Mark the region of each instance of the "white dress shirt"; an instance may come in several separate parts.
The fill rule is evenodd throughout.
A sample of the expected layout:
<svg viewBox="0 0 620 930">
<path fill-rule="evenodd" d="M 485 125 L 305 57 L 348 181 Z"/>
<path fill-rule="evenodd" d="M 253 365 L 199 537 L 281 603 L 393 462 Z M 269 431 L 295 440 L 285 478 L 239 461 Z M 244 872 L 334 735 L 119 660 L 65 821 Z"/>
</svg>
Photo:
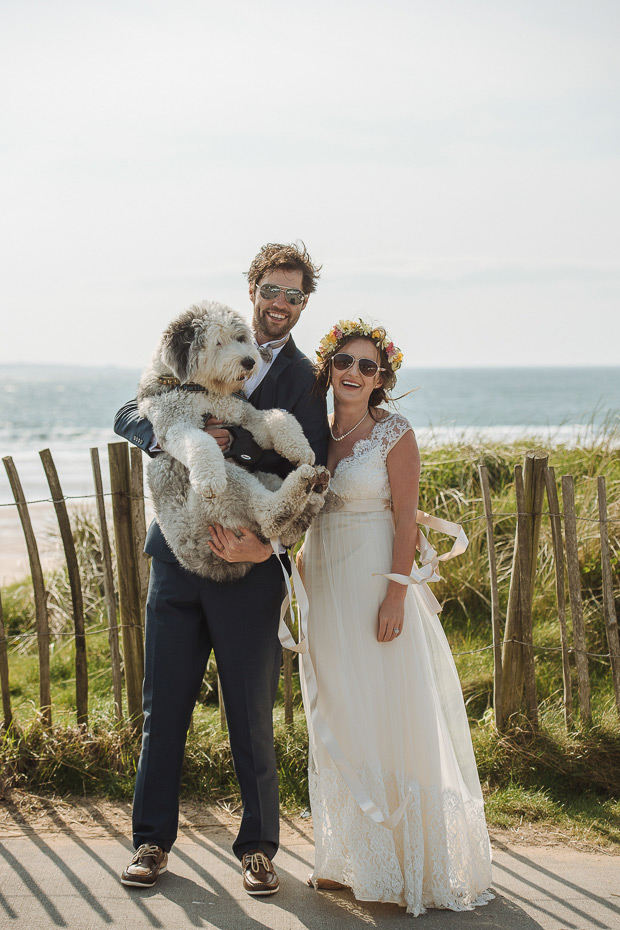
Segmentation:
<svg viewBox="0 0 620 930">
<path fill-rule="evenodd" d="M 248 399 L 252 393 L 260 384 L 267 374 L 278 355 L 287 343 L 274 348 L 271 360 L 267 362 L 261 358 L 259 365 L 252 375 L 245 380 L 243 388 L 243 392 Z M 274 343 L 266 342 L 265 346 L 270 346 Z"/>
</svg>

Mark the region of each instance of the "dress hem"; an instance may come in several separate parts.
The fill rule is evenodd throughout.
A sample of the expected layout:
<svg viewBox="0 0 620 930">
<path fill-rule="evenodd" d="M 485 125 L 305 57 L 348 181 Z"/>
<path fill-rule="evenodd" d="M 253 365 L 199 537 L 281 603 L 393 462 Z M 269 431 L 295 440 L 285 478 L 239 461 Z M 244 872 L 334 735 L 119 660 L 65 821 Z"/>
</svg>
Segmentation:
<svg viewBox="0 0 620 930">
<path fill-rule="evenodd" d="M 496 897 L 494 893 L 487 890 L 481 892 L 472 900 L 459 901 L 443 904 L 426 903 L 422 906 L 410 909 L 406 902 L 400 898 L 392 898 L 386 897 L 380 898 L 368 897 L 356 894 L 354 888 L 346 883 L 343 877 L 336 879 L 332 876 L 316 875 L 314 871 L 308 879 L 316 889 L 316 881 L 325 880 L 338 882 L 344 885 L 343 889 L 337 889 L 351 891 L 356 901 L 363 903 L 393 904 L 406 909 L 406 913 L 415 917 L 423 915 L 429 910 L 449 910 L 453 912 L 462 912 L 471 911 L 478 907 L 485 906 Z"/>
</svg>

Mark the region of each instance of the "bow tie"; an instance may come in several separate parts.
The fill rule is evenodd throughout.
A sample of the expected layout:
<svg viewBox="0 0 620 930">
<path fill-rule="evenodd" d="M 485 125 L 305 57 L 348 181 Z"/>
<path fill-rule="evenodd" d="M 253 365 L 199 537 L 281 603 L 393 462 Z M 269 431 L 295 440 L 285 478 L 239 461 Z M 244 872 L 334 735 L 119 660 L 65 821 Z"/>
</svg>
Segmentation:
<svg viewBox="0 0 620 930">
<path fill-rule="evenodd" d="M 289 338 L 289 334 L 281 340 L 272 342 L 268 344 L 256 346 L 263 361 L 270 363 L 273 357 L 273 351 L 286 343 Z"/>
</svg>

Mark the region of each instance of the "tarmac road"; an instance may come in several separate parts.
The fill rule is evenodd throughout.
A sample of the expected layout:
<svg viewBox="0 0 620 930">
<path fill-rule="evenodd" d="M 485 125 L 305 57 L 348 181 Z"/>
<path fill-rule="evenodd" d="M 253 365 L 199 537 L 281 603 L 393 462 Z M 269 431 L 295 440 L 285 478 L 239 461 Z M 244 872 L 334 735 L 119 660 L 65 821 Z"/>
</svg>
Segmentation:
<svg viewBox="0 0 620 930">
<path fill-rule="evenodd" d="M 307 825 L 291 819 L 283 823 L 283 844 L 276 860 L 282 888 L 276 896 L 253 899 L 242 890 L 240 868 L 230 849 L 235 824 L 214 821 L 199 828 L 185 824 L 170 858 L 169 869 L 152 889 L 132 889 L 121 886 L 118 876 L 133 854 L 128 837 L 101 823 L 95 835 L 86 835 L 65 810 L 57 829 L 31 827 L 4 818 L 0 831 L 0 930 L 46 930 L 61 927 L 83 930 L 163 928 L 170 930 L 205 928 L 217 930 L 324 930 L 375 927 L 385 930 L 404 927 L 411 918 L 398 906 L 356 902 L 350 892 L 316 892 L 305 885 L 313 860 L 313 849 Z M 596 928 L 620 929 L 620 856 L 580 852 L 566 846 L 511 846 L 497 843 L 494 848 L 494 901 L 471 912 L 430 911 L 415 924 L 423 930 L 459 930 L 497 928 L 504 930 L 590 930 Z"/>
</svg>

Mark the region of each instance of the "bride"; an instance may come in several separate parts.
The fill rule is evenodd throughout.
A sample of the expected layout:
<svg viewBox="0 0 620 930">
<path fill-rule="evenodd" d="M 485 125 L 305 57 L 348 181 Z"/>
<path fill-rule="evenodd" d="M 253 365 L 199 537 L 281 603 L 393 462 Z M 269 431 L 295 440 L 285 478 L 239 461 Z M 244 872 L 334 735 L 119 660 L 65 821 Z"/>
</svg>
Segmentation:
<svg viewBox="0 0 620 930">
<path fill-rule="evenodd" d="M 388 400 L 403 356 L 381 329 L 360 321 L 341 321 L 320 343 L 316 388 L 324 395 L 333 387 L 334 410 L 328 459 L 334 503 L 318 516 L 307 534 L 299 561 L 309 598 L 308 645 L 315 678 L 313 696 L 305 679 L 304 694 L 310 737 L 309 785 L 316 846 L 315 868 L 309 880 L 317 888 L 350 887 L 358 900 L 398 903 L 416 916 L 431 906 L 463 911 L 490 900 L 491 856 L 480 787 L 459 679 L 438 615 L 439 605 L 425 584 L 406 584 L 407 576 L 420 577 L 420 570 L 413 567 L 417 544 L 424 552 L 432 551 L 416 522 L 420 460 L 415 438 L 408 420 L 379 406 Z M 388 574 L 401 576 L 399 581 L 386 579 Z"/>
</svg>

